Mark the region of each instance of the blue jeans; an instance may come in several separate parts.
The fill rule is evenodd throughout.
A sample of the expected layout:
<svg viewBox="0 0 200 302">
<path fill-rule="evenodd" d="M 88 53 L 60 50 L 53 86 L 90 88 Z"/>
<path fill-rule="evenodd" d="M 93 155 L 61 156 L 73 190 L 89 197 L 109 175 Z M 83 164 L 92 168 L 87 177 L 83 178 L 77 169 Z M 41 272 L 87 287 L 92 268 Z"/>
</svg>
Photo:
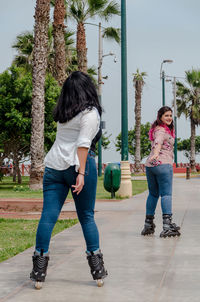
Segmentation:
<svg viewBox="0 0 200 302">
<path fill-rule="evenodd" d="M 76 183 L 76 178 L 78 174 L 75 170 L 75 166 L 72 166 L 65 170 L 57 170 L 46 167 L 45 169 L 43 181 L 43 209 L 37 231 L 36 240 L 36 250 L 39 251 L 42 249 L 46 252 L 48 251 L 51 236 L 53 229 L 61 211 L 61 210 L 70 188 L 72 192 L 71 186 Z M 96 195 L 97 178 L 96 163 L 93 155 L 88 154 L 85 172 L 85 183 L 83 188 L 79 195 L 72 193 L 75 204 L 78 217 L 81 224 L 88 251 L 94 251 L 99 249 L 99 235 L 97 227 L 94 220 L 94 210 Z"/>
<path fill-rule="evenodd" d="M 172 187 L 173 173 L 173 169 L 171 165 L 169 164 L 163 164 L 153 167 L 146 167 L 146 175 L 148 184 L 149 194 L 146 203 L 146 215 L 154 215 L 159 197 L 160 195 L 161 197 L 161 203 L 162 213 L 165 214 L 172 214 Z"/>
</svg>

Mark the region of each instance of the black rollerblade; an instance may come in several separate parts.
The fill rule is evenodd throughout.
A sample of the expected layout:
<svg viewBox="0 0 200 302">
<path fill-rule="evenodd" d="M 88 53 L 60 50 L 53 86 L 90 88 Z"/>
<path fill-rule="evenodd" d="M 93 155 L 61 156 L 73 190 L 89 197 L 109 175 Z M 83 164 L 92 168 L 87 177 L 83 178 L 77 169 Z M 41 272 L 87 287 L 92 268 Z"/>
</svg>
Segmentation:
<svg viewBox="0 0 200 302">
<path fill-rule="evenodd" d="M 168 214 L 164 214 L 163 217 L 163 230 L 160 234 L 161 239 L 162 238 L 171 237 L 179 236 L 182 234 L 179 231 L 180 229 L 181 228 L 174 223 L 172 223 L 172 215 Z"/>
<path fill-rule="evenodd" d="M 104 267 L 103 255 L 100 250 L 97 254 L 90 252 L 90 254 L 87 253 L 87 257 L 88 263 L 90 267 L 91 273 L 93 278 L 96 282 L 98 287 L 102 287 L 104 283 L 103 279 L 108 275 L 108 274 Z"/>
<path fill-rule="evenodd" d="M 30 279 L 33 281 L 35 281 L 35 288 L 37 289 L 41 289 L 42 287 L 42 282 L 44 282 L 47 274 L 47 269 L 49 258 L 49 256 L 43 256 L 43 251 L 42 249 L 39 255 L 37 252 L 34 252 L 34 255 L 32 256 L 33 264 L 33 269 L 31 273 L 30 274 Z"/>
<path fill-rule="evenodd" d="M 155 227 L 156 227 L 154 223 L 153 224 L 154 216 L 152 215 L 146 215 L 145 224 L 144 223 L 144 228 L 141 233 L 141 235 L 145 236 L 146 235 L 150 235 L 154 233 L 155 231 Z"/>
</svg>

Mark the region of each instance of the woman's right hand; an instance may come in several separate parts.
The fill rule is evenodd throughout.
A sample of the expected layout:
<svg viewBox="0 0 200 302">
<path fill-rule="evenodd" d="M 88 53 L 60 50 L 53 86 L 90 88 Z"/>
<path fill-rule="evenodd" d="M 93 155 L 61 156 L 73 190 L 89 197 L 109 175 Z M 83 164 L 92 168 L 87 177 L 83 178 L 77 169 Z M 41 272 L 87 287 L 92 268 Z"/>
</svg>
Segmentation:
<svg viewBox="0 0 200 302">
<path fill-rule="evenodd" d="M 77 193 L 77 195 L 80 193 L 83 188 L 84 184 L 84 175 L 80 174 L 79 173 L 76 179 L 76 184 L 71 186 L 74 188 L 73 193 Z"/>
<path fill-rule="evenodd" d="M 150 157 L 150 161 L 157 160 L 159 155 L 157 152 L 155 153 Z"/>
</svg>

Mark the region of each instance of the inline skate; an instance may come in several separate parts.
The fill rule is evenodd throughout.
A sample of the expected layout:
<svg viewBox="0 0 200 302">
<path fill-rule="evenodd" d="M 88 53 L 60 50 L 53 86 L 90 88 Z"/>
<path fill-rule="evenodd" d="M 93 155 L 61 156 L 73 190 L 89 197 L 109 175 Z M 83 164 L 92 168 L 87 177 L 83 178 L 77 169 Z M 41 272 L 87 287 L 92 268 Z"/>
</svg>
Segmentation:
<svg viewBox="0 0 200 302">
<path fill-rule="evenodd" d="M 31 273 L 30 274 L 30 279 L 33 281 L 35 281 L 35 288 L 37 289 L 41 289 L 42 287 L 42 285 L 45 280 L 45 278 L 47 274 L 47 269 L 49 258 L 48 254 L 44 256 L 43 254 L 43 250 L 42 249 L 40 253 L 36 252 L 34 252 L 34 254 L 32 257 L 33 265 L 33 269 Z"/>
<path fill-rule="evenodd" d="M 87 256 L 88 264 L 89 264 L 91 273 L 93 278 L 96 282 L 98 287 L 102 287 L 104 283 L 104 278 L 108 275 L 107 271 L 106 271 L 104 266 L 103 255 L 100 250 L 96 253 L 92 252 L 86 252 Z"/>
</svg>

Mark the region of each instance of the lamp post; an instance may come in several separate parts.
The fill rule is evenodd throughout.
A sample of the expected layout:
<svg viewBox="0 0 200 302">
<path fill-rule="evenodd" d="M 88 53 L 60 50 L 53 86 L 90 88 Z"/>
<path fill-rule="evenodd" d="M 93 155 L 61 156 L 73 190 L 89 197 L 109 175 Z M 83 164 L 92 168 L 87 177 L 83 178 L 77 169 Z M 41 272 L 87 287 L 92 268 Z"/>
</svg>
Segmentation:
<svg viewBox="0 0 200 302">
<path fill-rule="evenodd" d="M 176 165 L 177 168 L 178 159 L 177 156 L 177 112 L 176 95 L 176 77 L 168 76 L 166 76 L 166 81 L 172 82 L 173 89 L 173 93 L 174 99 L 173 97 L 174 113 L 174 124 L 175 134 L 174 151 L 174 161 Z"/>
<path fill-rule="evenodd" d="M 162 67 L 164 63 L 173 63 L 173 60 L 163 60 L 161 64 L 160 73 L 160 78 L 162 81 L 162 106 L 165 106 L 165 74 L 163 69 L 162 71 Z"/>
<path fill-rule="evenodd" d="M 103 54 L 103 39 L 102 34 L 101 23 L 99 23 L 99 38 L 98 57 L 98 95 L 100 106 L 102 103 L 102 68 L 103 58 L 107 56 L 111 56 L 115 55 L 115 54 L 111 52 L 107 54 Z M 102 176 L 102 138 L 100 138 L 100 139 L 98 142 L 98 176 Z M 103 130 L 103 126 L 105 123 L 101 121 L 101 126 Z M 113 61 L 116 62 L 116 60 Z"/>
<path fill-rule="evenodd" d="M 124 197 L 127 196 L 132 197 L 132 186 L 130 168 L 130 164 L 128 160 L 128 107 L 127 84 L 127 53 L 126 30 L 126 0 L 121 0 L 121 145 L 122 149 L 121 150 L 121 183 L 120 188 L 118 192 L 119 195 Z"/>
</svg>

